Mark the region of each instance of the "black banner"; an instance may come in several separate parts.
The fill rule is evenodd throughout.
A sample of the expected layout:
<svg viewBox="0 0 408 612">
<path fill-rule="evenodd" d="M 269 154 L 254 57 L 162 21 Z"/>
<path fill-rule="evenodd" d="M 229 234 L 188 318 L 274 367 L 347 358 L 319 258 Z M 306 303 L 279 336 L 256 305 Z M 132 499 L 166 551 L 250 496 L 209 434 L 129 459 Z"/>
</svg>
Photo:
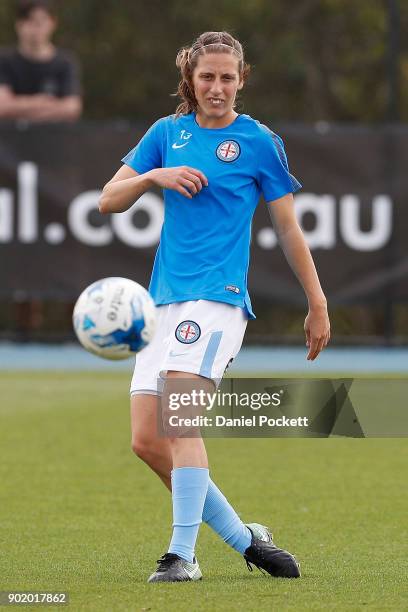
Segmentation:
<svg viewBox="0 0 408 612">
<path fill-rule="evenodd" d="M 121 165 L 120 159 L 141 137 L 147 126 L 136 126 L 125 123 L 83 123 L 72 126 L 37 126 L 17 128 L 5 125 L 0 128 L 0 293 L 2 298 L 31 297 L 73 299 L 91 282 L 106 276 L 125 276 L 147 285 L 160 234 L 164 203 L 159 192 L 145 194 L 131 210 L 123 214 L 103 216 L 98 213 L 98 198 L 103 185 Z M 408 249 L 406 235 L 408 223 L 407 194 L 408 130 L 404 127 L 346 127 L 321 124 L 316 127 L 297 125 L 273 127 L 284 139 L 292 173 L 304 184 L 295 199 L 298 217 L 312 251 L 326 293 L 332 302 L 347 303 L 380 300 L 406 300 L 408 296 Z M 252 296 L 277 302 L 296 303 L 303 300 L 303 294 L 277 244 L 265 204 L 260 202 L 253 223 L 249 286 Z"/>
</svg>

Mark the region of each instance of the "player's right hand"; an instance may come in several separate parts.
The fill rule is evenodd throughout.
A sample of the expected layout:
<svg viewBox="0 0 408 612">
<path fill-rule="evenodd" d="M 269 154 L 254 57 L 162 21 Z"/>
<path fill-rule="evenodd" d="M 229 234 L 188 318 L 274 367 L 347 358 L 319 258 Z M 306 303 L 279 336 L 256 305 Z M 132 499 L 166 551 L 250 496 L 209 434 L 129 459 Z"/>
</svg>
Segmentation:
<svg viewBox="0 0 408 612">
<path fill-rule="evenodd" d="M 171 189 L 178 192 L 184 196 L 190 199 L 195 195 L 200 192 L 203 187 L 208 186 L 208 180 L 202 172 L 196 169 L 186 166 L 179 166 L 181 167 L 165 168 L 158 168 L 150 171 L 149 176 L 153 183 L 160 187 L 167 189 Z"/>
</svg>

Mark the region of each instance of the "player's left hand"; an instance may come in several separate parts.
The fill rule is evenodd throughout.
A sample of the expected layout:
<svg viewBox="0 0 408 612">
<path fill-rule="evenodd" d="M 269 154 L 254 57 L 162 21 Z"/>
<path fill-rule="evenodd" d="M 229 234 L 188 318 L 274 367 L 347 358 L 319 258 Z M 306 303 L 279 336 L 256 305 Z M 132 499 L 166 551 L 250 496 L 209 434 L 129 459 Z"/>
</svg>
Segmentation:
<svg viewBox="0 0 408 612">
<path fill-rule="evenodd" d="M 314 360 L 327 345 L 330 339 L 330 323 L 326 306 L 323 306 L 315 308 L 310 308 L 307 316 L 305 320 L 304 328 L 306 337 L 306 345 L 309 349 L 307 360 Z"/>
</svg>

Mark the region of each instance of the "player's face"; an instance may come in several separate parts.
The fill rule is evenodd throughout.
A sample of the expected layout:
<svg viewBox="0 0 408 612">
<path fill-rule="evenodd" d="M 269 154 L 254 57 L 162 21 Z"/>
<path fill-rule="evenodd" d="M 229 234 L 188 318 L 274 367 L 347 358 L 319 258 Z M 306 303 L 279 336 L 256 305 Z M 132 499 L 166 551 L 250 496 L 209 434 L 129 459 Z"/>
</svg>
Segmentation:
<svg viewBox="0 0 408 612">
<path fill-rule="evenodd" d="M 16 23 L 16 31 L 20 41 L 24 44 L 35 46 L 39 46 L 48 42 L 53 34 L 56 27 L 56 20 L 44 10 L 40 8 L 38 8 L 31 11 L 27 19 L 21 20 Z"/>
<path fill-rule="evenodd" d="M 199 56 L 197 65 L 193 73 L 193 83 L 195 96 L 198 104 L 197 114 L 203 127 L 223 127 L 232 122 L 236 115 L 233 108 L 237 92 L 244 86 L 239 73 L 239 61 L 234 53 L 213 53 Z"/>
</svg>

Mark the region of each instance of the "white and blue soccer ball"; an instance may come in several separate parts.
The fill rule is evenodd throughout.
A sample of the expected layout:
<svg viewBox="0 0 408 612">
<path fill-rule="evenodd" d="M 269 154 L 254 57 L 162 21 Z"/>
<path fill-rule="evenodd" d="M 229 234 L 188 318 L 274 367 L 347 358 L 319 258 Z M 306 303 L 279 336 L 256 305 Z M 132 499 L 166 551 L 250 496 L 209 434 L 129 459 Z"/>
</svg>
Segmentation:
<svg viewBox="0 0 408 612">
<path fill-rule="evenodd" d="M 139 284 L 129 279 L 117 277 L 110 277 L 95 282 L 83 291 L 76 302 L 73 313 L 73 321 L 74 329 L 78 339 L 84 348 L 94 354 L 106 359 L 115 360 L 125 359 L 140 351 L 152 340 L 156 325 L 156 309 L 150 294 Z"/>
</svg>

